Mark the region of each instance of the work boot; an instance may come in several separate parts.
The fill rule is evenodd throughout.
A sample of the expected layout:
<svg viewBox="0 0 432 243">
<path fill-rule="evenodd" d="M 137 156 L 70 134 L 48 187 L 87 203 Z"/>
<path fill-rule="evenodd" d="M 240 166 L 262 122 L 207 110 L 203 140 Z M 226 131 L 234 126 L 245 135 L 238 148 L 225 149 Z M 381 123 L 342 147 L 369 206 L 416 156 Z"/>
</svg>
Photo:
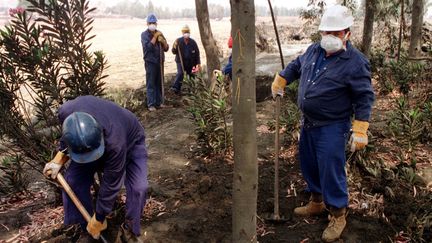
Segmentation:
<svg viewBox="0 0 432 243">
<path fill-rule="evenodd" d="M 120 228 L 119 234 L 116 242 L 120 243 L 143 243 L 143 241 L 137 236 L 128 229 L 127 229 L 128 227 L 124 224 L 122 224 Z"/>
<path fill-rule="evenodd" d="M 341 235 L 346 225 L 346 209 L 344 208 L 339 209 L 331 208 L 330 208 L 330 216 L 329 214 L 330 220 L 329 224 L 327 227 L 324 231 L 322 235 L 322 240 L 325 242 L 333 242 L 340 238 Z"/>
<path fill-rule="evenodd" d="M 312 192 L 310 201 L 304 206 L 295 208 L 294 210 L 294 214 L 298 216 L 304 217 L 315 216 L 322 214 L 325 210 L 325 205 L 322 199 L 322 198 L 321 194 L 313 193 Z"/>
</svg>

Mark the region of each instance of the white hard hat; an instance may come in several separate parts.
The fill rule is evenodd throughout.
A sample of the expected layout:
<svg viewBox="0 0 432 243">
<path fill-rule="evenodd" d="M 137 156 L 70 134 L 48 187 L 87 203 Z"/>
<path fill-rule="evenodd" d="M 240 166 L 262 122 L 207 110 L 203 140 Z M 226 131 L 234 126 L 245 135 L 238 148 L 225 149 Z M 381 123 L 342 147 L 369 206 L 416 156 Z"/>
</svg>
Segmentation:
<svg viewBox="0 0 432 243">
<path fill-rule="evenodd" d="M 348 28 L 353 25 L 353 18 L 351 12 L 347 7 L 339 5 L 335 5 L 326 9 L 321 19 L 321 22 L 319 26 L 319 30 L 322 31 L 339 31 L 344 30 Z"/>
</svg>

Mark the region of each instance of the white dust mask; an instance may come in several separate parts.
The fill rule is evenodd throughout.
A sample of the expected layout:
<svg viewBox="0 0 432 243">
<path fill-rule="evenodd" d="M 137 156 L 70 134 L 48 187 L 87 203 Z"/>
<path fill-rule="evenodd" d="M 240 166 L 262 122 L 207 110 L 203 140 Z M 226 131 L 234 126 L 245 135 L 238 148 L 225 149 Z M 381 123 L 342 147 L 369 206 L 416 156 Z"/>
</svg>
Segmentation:
<svg viewBox="0 0 432 243">
<path fill-rule="evenodd" d="M 321 47 L 329 53 L 334 53 L 342 49 L 343 47 L 343 43 L 341 39 L 333 35 L 329 34 L 325 35 L 323 35 L 320 43 Z"/>
<path fill-rule="evenodd" d="M 151 31 L 155 31 L 157 27 L 155 24 L 150 24 L 149 26 L 148 24 L 148 29 Z"/>
<path fill-rule="evenodd" d="M 183 37 L 185 38 L 189 38 L 190 37 L 190 33 L 183 33 Z"/>
</svg>

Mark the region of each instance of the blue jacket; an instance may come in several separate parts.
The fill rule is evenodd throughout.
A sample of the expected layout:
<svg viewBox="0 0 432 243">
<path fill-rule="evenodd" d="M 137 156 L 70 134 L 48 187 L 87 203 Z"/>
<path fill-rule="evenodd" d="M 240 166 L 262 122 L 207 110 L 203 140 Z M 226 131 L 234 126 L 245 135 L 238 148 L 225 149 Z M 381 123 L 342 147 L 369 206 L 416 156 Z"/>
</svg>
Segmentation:
<svg viewBox="0 0 432 243">
<path fill-rule="evenodd" d="M 229 57 L 228 62 L 225 67 L 224 67 L 222 71 L 224 75 L 228 75 L 231 80 L 232 80 L 232 53 Z"/>
<path fill-rule="evenodd" d="M 198 65 L 196 64 L 201 64 L 200 61 L 200 54 L 198 46 L 196 42 L 191 38 L 189 38 L 189 41 L 187 45 L 183 37 L 181 37 L 176 40 L 178 44 L 176 48 L 172 48 L 172 53 L 176 55 L 175 60 L 178 63 L 180 63 L 180 56 L 178 52 L 179 48 L 180 49 L 183 62 L 184 66 L 187 67 L 192 67 Z"/>
<path fill-rule="evenodd" d="M 321 67 L 315 67 L 319 57 L 325 57 L 325 51 L 321 48 L 319 42 L 309 46 L 306 52 L 295 59 L 282 71 L 279 74 L 287 80 L 288 84 L 299 79 L 298 97 L 297 101 L 299 107 L 303 114 L 304 122 L 312 126 L 321 126 L 344 121 L 349 121 L 353 113 L 356 120 L 368 121 L 371 114 L 371 110 L 374 99 L 374 94 L 371 81 L 370 65 L 366 57 L 348 42 L 346 51 L 342 51 L 325 61 L 320 61 Z"/>
<path fill-rule="evenodd" d="M 147 62 L 158 64 L 160 64 L 161 60 L 161 53 L 162 55 L 162 62 L 164 62 L 165 58 L 163 49 L 161 52 L 160 44 L 156 41 L 155 45 L 151 43 L 152 37 L 153 39 L 153 34 L 147 29 L 146 31 L 142 32 L 141 37 L 141 41 L 143 52 L 143 57 L 146 63 Z"/>
<path fill-rule="evenodd" d="M 78 111 L 87 113 L 93 116 L 103 129 L 105 146 L 105 151 L 103 155 L 96 163 L 103 163 L 103 171 L 104 175 L 102 180 L 96 205 L 96 213 L 103 215 L 108 215 L 111 211 L 117 195 L 121 188 L 123 181 L 122 179 L 126 170 L 127 159 L 130 154 L 133 147 L 137 142 L 145 139 L 144 129 L 135 115 L 128 110 L 123 108 L 112 102 L 93 96 L 80 96 L 63 104 L 58 111 L 59 120 L 62 124 L 66 117 L 73 113 Z M 60 140 L 60 149 L 62 150 L 66 148 L 65 144 Z"/>
</svg>

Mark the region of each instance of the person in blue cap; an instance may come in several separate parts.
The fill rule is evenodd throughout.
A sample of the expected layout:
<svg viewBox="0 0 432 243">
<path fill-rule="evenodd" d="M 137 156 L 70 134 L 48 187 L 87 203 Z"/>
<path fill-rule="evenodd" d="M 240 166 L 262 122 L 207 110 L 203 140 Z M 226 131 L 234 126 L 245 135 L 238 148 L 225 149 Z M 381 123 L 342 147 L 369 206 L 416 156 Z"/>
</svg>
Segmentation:
<svg viewBox="0 0 432 243">
<path fill-rule="evenodd" d="M 140 242 L 140 220 L 146 201 L 146 192 L 148 187 L 147 174 L 147 152 L 145 144 L 145 135 L 144 130 L 136 116 L 131 112 L 110 101 L 93 96 L 80 96 L 63 104 L 58 111 L 58 117 L 62 125 L 62 135 L 59 145 L 59 151 L 51 162 L 46 164 L 43 173 L 55 179 L 64 163 L 71 160 L 65 174 L 66 180 L 85 208 L 94 217 L 87 223 L 67 194 L 63 192 L 64 224 L 80 224 L 84 230 L 78 242 L 84 242 L 99 238 L 102 231 L 108 227 L 106 217 L 111 211 L 123 184 L 126 188 L 126 209 L 125 222 L 120 230 L 122 240 L 126 242 Z M 94 173 L 101 170 L 104 174 L 100 180 L 100 188 L 97 195 L 96 208 L 92 207 L 91 187 L 94 181 Z"/>
<path fill-rule="evenodd" d="M 163 35 L 161 31 L 157 29 L 157 19 L 154 13 L 150 13 L 147 17 L 147 29 L 141 33 L 141 41 L 143 52 L 143 57 L 145 65 L 146 77 L 147 101 L 147 106 L 149 111 L 154 111 L 158 108 L 163 107 L 163 90 L 162 92 L 163 84 L 162 85 L 163 77 L 163 64 L 165 59 L 164 52 L 168 51 L 169 47 L 166 39 Z"/>
</svg>

